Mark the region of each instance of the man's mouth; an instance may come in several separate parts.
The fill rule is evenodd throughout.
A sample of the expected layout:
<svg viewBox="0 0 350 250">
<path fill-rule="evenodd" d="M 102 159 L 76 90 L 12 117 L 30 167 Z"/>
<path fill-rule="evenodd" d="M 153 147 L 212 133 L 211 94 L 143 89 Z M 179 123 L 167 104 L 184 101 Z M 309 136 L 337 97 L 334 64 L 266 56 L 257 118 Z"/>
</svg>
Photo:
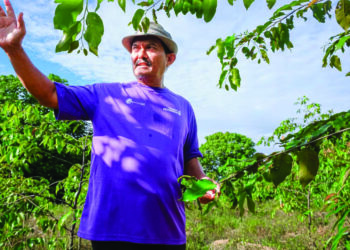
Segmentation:
<svg viewBox="0 0 350 250">
<path fill-rule="evenodd" d="M 151 66 L 151 63 L 145 60 L 140 60 L 140 59 L 136 61 L 135 65 L 138 66 Z"/>
</svg>

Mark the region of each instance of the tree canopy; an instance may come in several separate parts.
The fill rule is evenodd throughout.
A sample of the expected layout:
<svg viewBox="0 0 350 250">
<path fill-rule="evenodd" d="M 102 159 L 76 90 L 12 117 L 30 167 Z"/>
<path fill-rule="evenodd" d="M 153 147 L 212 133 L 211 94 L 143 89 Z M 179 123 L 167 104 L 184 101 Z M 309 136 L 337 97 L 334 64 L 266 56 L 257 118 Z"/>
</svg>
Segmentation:
<svg viewBox="0 0 350 250">
<path fill-rule="evenodd" d="M 226 133 L 218 132 L 211 135 L 205 137 L 206 141 L 205 143 L 201 145 L 200 150 L 203 154 L 203 158 L 200 161 L 204 169 L 208 174 L 213 172 L 217 174 L 217 171 L 219 167 L 224 165 L 229 158 L 239 159 L 248 158 L 252 157 L 255 152 L 254 148 L 255 144 L 251 139 L 245 136 L 240 134 L 227 132 Z"/>
</svg>

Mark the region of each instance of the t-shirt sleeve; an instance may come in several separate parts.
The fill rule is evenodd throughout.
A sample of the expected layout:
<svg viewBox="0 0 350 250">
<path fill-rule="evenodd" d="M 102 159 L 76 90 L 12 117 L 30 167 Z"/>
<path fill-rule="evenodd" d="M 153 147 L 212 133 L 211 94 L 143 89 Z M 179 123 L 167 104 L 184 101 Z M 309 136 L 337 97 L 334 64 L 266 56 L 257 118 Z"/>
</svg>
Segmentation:
<svg viewBox="0 0 350 250">
<path fill-rule="evenodd" d="M 55 116 L 57 120 L 92 120 L 98 101 L 96 97 L 96 85 L 76 86 L 67 86 L 60 83 L 55 83 L 58 101 L 58 109 L 55 110 Z"/>
<path fill-rule="evenodd" d="M 189 110 L 188 122 L 188 126 L 189 126 L 184 148 L 184 158 L 185 162 L 186 162 L 191 159 L 197 157 L 203 157 L 203 156 L 199 150 L 198 142 L 197 129 L 197 125 L 195 116 L 193 110 L 191 106 L 189 106 L 190 112 Z"/>
</svg>

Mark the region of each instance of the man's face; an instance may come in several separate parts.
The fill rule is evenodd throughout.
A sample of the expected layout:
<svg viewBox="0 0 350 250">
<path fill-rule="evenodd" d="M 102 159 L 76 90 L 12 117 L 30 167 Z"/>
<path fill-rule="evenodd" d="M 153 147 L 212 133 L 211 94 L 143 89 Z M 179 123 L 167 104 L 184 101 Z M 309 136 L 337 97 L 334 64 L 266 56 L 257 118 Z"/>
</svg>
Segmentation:
<svg viewBox="0 0 350 250">
<path fill-rule="evenodd" d="M 131 52 L 131 57 L 133 66 L 133 70 L 134 74 L 138 79 L 145 78 L 149 79 L 157 82 L 162 80 L 167 67 L 174 61 L 169 59 L 169 55 L 175 55 L 173 54 L 166 54 L 163 47 L 161 42 L 157 38 L 153 37 L 146 37 L 139 40 L 139 39 L 133 42 Z"/>
</svg>

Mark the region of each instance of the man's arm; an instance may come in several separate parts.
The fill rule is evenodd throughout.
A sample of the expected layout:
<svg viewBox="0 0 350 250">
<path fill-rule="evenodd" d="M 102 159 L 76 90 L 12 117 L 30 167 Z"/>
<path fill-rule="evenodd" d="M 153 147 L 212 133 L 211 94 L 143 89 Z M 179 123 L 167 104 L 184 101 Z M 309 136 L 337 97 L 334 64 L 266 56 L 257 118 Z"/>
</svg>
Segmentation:
<svg viewBox="0 0 350 250">
<path fill-rule="evenodd" d="M 9 0 L 4 0 L 7 15 L 0 5 L 0 46 L 5 52 L 7 54 L 16 73 L 23 85 L 42 105 L 51 108 L 58 108 L 56 88 L 53 82 L 51 81 L 34 66 L 25 52 L 22 46 L 22 41 L 26 32 L 23 17 L 23 13 L 19 14 L 17 19 Z"/>
<path fill-rule="evenodd" d="M 193 158 L 189 160 L 185 163 L 185 165 L 184 174 L 196 177 L 198 179 L 207 179 L 211 181 L 217 185 L 216 189 L 208 191 L 203 197 L 199 198 L 199 201 L 204 204 L 214 200 L 216 194 L 220 195 L 220 185 L 215 181 L 206 176 L 198 159 L 197 158 Z"/>
</svg>

